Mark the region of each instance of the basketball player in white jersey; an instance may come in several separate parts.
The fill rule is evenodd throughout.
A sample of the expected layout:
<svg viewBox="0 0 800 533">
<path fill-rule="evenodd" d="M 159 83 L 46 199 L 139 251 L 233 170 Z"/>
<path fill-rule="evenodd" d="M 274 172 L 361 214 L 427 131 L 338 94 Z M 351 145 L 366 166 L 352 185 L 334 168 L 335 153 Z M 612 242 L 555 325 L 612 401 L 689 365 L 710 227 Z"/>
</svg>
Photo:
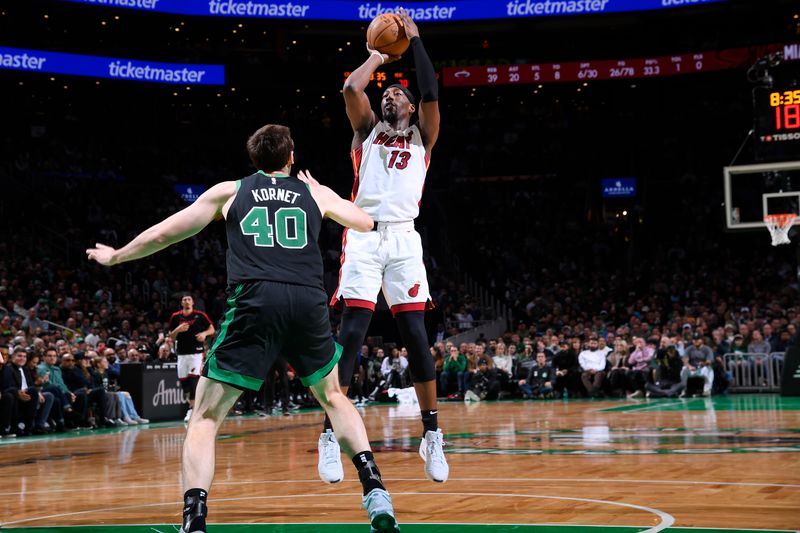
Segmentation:
<svg viewBox="0 0 800 533">
<path fill-rule="evenodd" d="M 392 85 L 383 92 L 380 119 L 372 109 L 365 91 L 372 73 L 384 63 L 400 59 L 371 50 L 369 58 L 347 78 L 343 90 L 347 114 L 354 132 L 351 155 L 355 174 L 352 200 L 376 221 L 372 232 L 360 233 L 344 231 L 341 261 L 340 283 L 331 304 L 344 307 L 339 340 L 344 349 L 340 363 L 340 383 L 346 393 L 351 382 L 356 358 L 364 340 L 381 289 L 390 306 L 409 356 L 409 366 L 420 406 L 423 426 L 420 454 L 425 462 L 424 470 L 427 478 L 436 482 L 447 481 L 449 468 L 443 452 L 442 433 L 438 426 L 435 369 L 424 324 L 424 312 L 430 305 L 429 288 L 423 258 L 421 239 L 414 227 L 414 220 L 418 215 L 430 154 L 439 134 L 438 88 L 434 69 L 420 39 L 418 28 L 404 10 L 400 14 L 414 56 L 421 99 L 419 106 L 411 92 L 401 85 Z M 338 443 L 326 416 L 324 430 L 320 437 L 318 470 L 322 481 L 334 483 L 344 479 Z"/>
</svg>

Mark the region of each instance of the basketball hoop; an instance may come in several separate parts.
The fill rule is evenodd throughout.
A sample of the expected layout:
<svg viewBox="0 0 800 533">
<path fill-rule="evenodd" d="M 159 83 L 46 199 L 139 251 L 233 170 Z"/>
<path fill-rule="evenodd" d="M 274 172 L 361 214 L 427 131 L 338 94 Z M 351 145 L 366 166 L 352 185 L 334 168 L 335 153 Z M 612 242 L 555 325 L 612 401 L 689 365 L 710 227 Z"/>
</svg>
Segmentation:
<svg viewBox="0 0 800 533">
<path fill-rule="evenodd" d="M 798 216 L 795 214 L 788 213 L 790 214 L 772 214 L 764 216 L 764 221 L 772 237 L 772 246 L 777 246 L 783 244 L 788 244 L 791 242 L 788 236 L 788 232 L 793 225 Z"/>
</svg>

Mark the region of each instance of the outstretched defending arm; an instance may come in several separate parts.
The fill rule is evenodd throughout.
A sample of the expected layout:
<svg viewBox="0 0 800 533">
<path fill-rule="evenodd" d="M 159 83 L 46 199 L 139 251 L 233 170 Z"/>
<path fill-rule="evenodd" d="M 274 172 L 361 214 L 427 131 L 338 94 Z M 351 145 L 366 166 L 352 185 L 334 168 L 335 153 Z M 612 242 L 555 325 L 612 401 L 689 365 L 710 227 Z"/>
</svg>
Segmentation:
<svg viewBox="0 0 800 533">
<path fill-rule="evenodd" d="M 421 102 L 419 108 L 419 125 L 426 150 L 429 154 L 438 138 L 440 126 L 440 115 L 438 103 L 438 85 L 435 70 L 419 36 L 419 31 L 416 25 L 405 10 L 401 10 L 399 16 L 403 22 L 406 34 L 410 40 L 410 46 L 413 54 L 416 70 L 418 86 L 421 94 Z"/>
<path fill-rule="evenodd" d="M 105 266 L 109 266 L 146 257 L 196 234 L 216 218 L 222 214 L 222 209 L 225 204 L 236 192 L 235 181 L 219 183 L 201 195 L 194 203 L 157 224 L 147 229 L 126 245 L 118 250 L 102 244 L 96 244 L 96 248 L 86 249 L 87 257 Z"/>
<path fill-rule="evenodd" d="M 297 178 L 306 183 L 323 216 L 327 216 L 342 225 L 360 232 L 371 231 L 374 225 L 373 219 L 364 211 L 351 202 L 343 199 L 328 187 L 321 185 L 308 171 L 300 171 Z"/>
</svg>

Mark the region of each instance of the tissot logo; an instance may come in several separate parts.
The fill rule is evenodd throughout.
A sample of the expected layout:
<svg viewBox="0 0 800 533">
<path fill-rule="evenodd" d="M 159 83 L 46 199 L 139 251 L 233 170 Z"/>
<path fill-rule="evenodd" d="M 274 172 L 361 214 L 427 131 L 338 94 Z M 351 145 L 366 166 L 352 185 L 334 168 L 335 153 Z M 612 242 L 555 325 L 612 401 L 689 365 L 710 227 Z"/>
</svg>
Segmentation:
<svg viewBox="0 0 800 533">
<path fill-rule="evenodd" d="M 159 383 L 156 392 L 153 396 L 152 400 L 152 404 L 155 408 L 160 405 L 164 406 L 173 405 L 179 405 L 185 403 L 183 392 L 178 381 L 174 386 L 168 389 L 163 378 Z"/>
</svg>

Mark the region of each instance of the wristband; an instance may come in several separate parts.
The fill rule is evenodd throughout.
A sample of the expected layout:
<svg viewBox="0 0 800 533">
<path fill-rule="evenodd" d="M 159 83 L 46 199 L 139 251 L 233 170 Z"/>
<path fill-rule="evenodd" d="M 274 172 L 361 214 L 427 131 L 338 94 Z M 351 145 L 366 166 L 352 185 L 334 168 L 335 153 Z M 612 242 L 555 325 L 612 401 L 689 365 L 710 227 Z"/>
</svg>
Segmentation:
<svg viewBox="0 0 800 533">
<path fill-rule="evenodd" d="M 381 65 L 383 65 L 385 61 L 382 53 L 381 53 L 377 51 L 371 51 L 370 53 L 371 57 L 373 55 L 377 55 L 380 57 L 381 61 Z"/>
</svg>

